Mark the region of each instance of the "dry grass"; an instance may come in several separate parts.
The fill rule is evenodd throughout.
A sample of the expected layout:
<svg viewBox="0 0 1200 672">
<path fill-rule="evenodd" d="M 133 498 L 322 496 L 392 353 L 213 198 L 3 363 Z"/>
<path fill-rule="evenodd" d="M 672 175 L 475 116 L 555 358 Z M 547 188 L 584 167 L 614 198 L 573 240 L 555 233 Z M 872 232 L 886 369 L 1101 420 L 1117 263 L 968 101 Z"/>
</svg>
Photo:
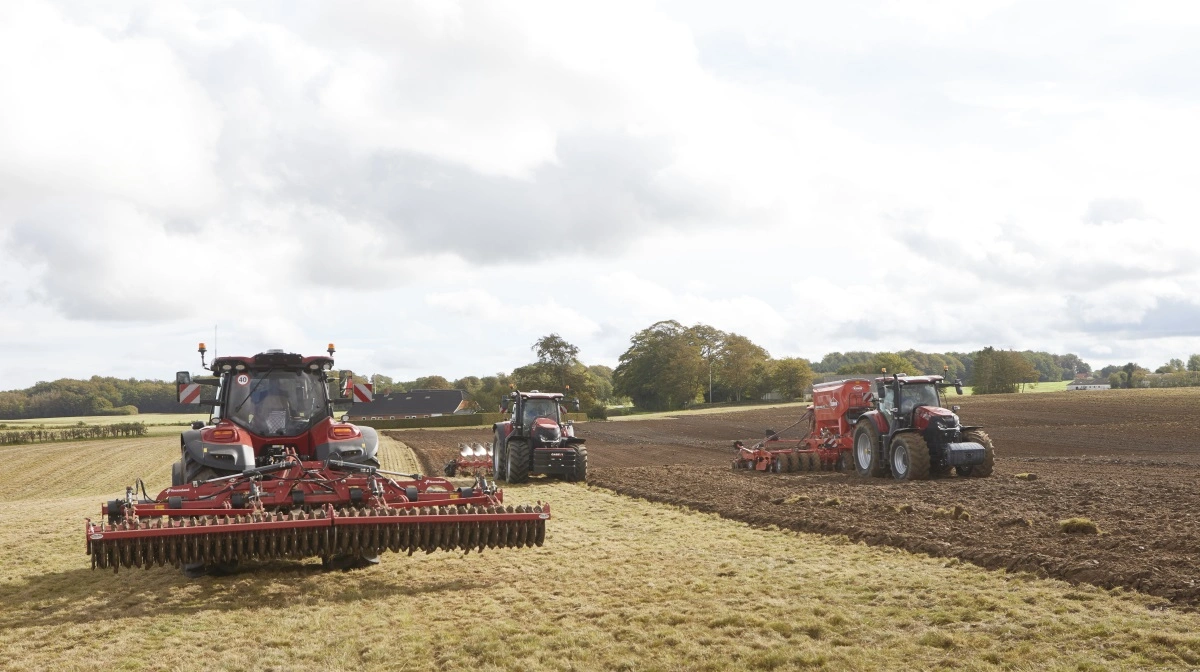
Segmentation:
<svg viewBox="0 0 1200 672">
<path fill-rule="evenodd" d="M 509 502 L 549 500 L 555 508 L 545 548 L 384 558 L 377 568 L 349 573 L 323 573 L 316 563 L 274 563 L 232 576 L 191 581 L 171 569 L 92 572 L 83 553 L 82 520 L 142 471 L 153 491 L 162 485 L 177 446 L 155 438 L 95 454 L 82 444 L 64 444 L 41 465 L 26 461 L 0 475 L 0 567 L 0 658 L 7 669 L 213 669 L 315 670 L 352 668 L 526 670 L 577 669 L 695 670 L 782 669 L 1184 669 L 1200 663 L 1200 615 L 1147 609 L 1160 604 L 1150 598 L 985 571 L 976 567 L 816 536 L 756 529 L 711 515 L 636 500 L 576 485 L 551 482 L 509 489 Z M 95 477 L 73 485 L 70 494 L 39 497 L 20 483 L 43 476 L 63 486 L 62 467 Z M 126 461 L 122 470 L 101 465 L 111 459 Z"/>
</svg>

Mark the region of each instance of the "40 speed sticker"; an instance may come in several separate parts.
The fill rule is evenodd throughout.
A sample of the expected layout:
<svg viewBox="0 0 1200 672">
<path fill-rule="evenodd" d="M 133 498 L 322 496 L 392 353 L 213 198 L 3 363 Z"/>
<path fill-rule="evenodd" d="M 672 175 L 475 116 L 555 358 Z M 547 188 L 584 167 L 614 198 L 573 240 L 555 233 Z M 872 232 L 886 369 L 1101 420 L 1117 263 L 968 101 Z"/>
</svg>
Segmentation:
<svg viewBox="0 0 1200 672">
<path fill-rule="evenodd" d="M 236 380 L 237 384 L 242 385 L 247 385 L 250 380 L 247 374 L 239 374 Z"/>
</svg>

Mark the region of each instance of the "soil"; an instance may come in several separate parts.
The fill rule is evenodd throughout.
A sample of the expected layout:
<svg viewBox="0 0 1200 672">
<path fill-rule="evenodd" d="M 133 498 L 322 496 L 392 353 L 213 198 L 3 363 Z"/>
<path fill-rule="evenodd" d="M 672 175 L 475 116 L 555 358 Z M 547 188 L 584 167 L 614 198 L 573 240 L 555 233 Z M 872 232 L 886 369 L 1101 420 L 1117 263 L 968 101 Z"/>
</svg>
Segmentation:
<svg viewBox="0 0 1200 672">
<path fill-rule="evenodd" d="M 940 557 L 956 558 L 989 568 L 1031 572 L 1039 576 L 1130 589 L 1162 597 L 1187 610 L 1200 606 L 1200 389 L 1083 391 L 950 398 L 947 403 L 960 404 L 963 424 L 982 425 L 996 445 L 995 471 L 990 478 L 946 477 L 907 483 L 835 472 L 767 474 L 731 470 L 733 440 L 756 441 L 770 428 L 781 431 L 799 418 L 801 406 L 659 419 L 580 423 L 575 430 L 589 445 L 589 483 L 631 496 L 681 505 L 757 525 L 844 536 L 873 545 L 887 545 Z M 387 433 L 412 447 L 428 473 L 436 474 L 456 454 L 458 442 L 491 442 L 490 429 L 482 428 L 447 431 L 402 430 Z M 1060 521 L 1083 517 L 1095 524 L 1100 534 L 1062 532 Z"/>
</svg>

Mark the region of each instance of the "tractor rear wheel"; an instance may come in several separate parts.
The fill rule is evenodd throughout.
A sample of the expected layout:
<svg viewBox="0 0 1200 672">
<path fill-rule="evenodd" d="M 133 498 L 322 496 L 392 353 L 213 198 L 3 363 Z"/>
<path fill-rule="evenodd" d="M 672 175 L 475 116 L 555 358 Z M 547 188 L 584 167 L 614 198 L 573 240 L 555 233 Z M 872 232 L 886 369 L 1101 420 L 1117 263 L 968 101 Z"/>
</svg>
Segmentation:
<svg viewBox="0 0 1200 672">
<path fill-rule="evenodd" d="M 979 443 L 985 447 L 985 461 L 979 465 L 955 467 L 959 476 L 986 477 L 992 474 L 994 466 L 994 447 L 989 436 L 981 430 L 968 430 L 962 434 L 965 441 Z"/>
<path fill-rule="evenodd" d="M 530 443 L 525 439 L 510 439 L 506 445 L 507 458 L 506 462 L 507 482 L 515 484 L 527 482 L 531 465 Z"/>
<path fill-rule="evenodd" d="M 891 470 L 894 478 L 899 481 L 918 480 L 924 480 L 929 477 L 930 465 L 929 447 L 922 436 L 912 433 L 906 433 L 896 436 L 893 440 L 891 450 Z"/>
<path fill-rule="evenodd" d="M 504 441 L 499 431 L 495 433 L 493 444 L 493 478 L 497 481 L 502 481 L 507 479 L 506 460 L 504 454 Z"/>
<path fill-rule="evenodd" d="M 879 431 L 870 418 L 859 420 L 855 428 L 853 457 L 857 473 L 861 476 L 868 477 L 879 477 L 885 473 L 886 467 L 882 459 Z"/>
<path fill-rule="evenodd" d="M 576 446 L 575 465 L 575 470 L 573 474 L 568 475 L 567 480 L 577 482 L 586 482 L 587 460 L 587 451 L 585 446 L 579 445 Z"/>
</svg>

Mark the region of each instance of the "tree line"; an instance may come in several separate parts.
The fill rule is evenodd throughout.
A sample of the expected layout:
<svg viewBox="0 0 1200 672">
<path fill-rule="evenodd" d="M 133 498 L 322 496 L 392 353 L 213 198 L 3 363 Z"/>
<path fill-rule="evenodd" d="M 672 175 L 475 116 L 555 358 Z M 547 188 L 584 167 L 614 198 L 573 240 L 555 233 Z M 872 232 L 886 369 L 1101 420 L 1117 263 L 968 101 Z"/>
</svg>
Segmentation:
<svg viewBox="0 0 1200 672">
<path fill-rule="evenodd" d="M 12 445 L 92 439 L 135 437 L 145 436 L 147 432 L 146 424 L 139 422 L 99 425 L 83 425 L 74 427 L 49 429 L 42 427 L 4 431 L 0 431 L 0 445 Z"/>
<path fill-rule="evenodd" d="M 87 380 L 61 379 L 50 382 L 40 382 L 27 389 L 0 392 L 0 419 L 12 419 L 112 415 L 133 415 L 139 413 L 185 413 L 196 410 L 194 406 L 178 404 L 176 388 L 173 382 L 94 376 Z"/>
</svg>

